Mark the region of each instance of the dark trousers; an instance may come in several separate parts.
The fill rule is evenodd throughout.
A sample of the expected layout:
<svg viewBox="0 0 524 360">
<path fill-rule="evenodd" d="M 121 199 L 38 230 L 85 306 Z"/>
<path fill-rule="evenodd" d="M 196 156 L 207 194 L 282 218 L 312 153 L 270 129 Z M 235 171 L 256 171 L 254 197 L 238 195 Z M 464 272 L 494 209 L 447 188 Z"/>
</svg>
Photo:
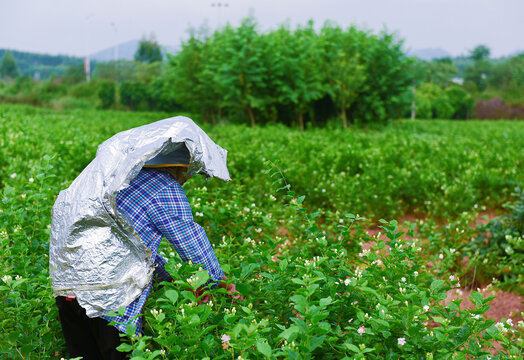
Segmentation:
<svg viewBox="0 0 524 360">
<path fill-rule="evenodd" d="M 127 359 L 128 354 L 117 351 L 116 348 L 121 344 L 120 339 L 119 332 L 114 326 L 110 326 L 106 320 L 98 317 L 94 318 L 90 318 L 86 315 L 86 311 L 79 305 L 76 299 L 69 300 L 59 295 L 56 300 L 63 332 L 71 358 L 82 356 L 84 360 L 114 360 Z"/>
</svg>

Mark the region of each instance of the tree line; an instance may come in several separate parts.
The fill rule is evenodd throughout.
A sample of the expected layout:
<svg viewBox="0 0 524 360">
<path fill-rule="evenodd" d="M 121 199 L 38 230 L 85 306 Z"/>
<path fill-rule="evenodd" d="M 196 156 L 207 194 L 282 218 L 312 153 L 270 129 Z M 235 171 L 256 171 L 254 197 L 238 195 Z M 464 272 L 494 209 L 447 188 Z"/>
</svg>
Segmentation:
<svg viewBox="0 0 524 360">
<path fill-rule="evenodd" d="M 402 117 L 464 119 L 474 117 L 479 99 L 499 97 L 512 104 L 519 103 L 524 93 L 524 54 L 501 61 L 491 61 L 488 47 L 480 46 L 472 50 L 470 56 L 458 62 L 450 58 L 422 61 L 407 56 L 402 47 L 402 40 L 385 31 L 376 34 L 353 26 L 343 28 L 334 23 L 327 23 L 319 30 L 315 30 L 312 22 L 292 28 L 287 23 L 272 31 L 259 33 L 255 18 L 245 18 L 238 27 L 228 25 L 210 34 L 205 31 L 193 29 L 179 52 L 163 61 L 159 45 L 154 38 L 142 39 L 134 61 L 115 61 L 95 64 L 91 83 L 85 83 L 82 64 L 70 65 L 62 77 L 36 85 L 27 79 L 0 85 L 0 101 L 33 103 L 38 106 L 49 102 L 55 107 L 93 107 L 140 110 L 182 111 L 200 114 L 204 121 L 215 123 L 223 119 L 254 124 L 279 122 L 304 128 L 309 124 L 324 124 L 336 118 L 345 127 L 354 122 L 362 123 L 379 122 Z M 11 70 L 13 60 L 8 58 Z M 0 74 L 7 54 L 0 67 Z"/>
<path fill-rule="evenodd" d="M 176 56 L 171 57 L 166 74 L 173 85 L 175 99 L 190 111 L 200 111 L 204 119 L 215 121 L 221 117 L 234 118 L 248 117 L 250 124 L 293 120 L 299 127 L 304 128 L 306 122 L 323 122 L 338 115 L 345 127 L 352 121 L 368 122 L 373 121 L 384 121 L 389 118 L 402 116 L 403 108 L 409 100 L 409 89 L 412 79 L 409 69 L 413 61 L 402 52 L 402 42 L 392 34 L 384 32 L 377 35 L 352 26 L 345 30 L 333 23 L 325 24 L 318 32 L 314 30 L 312 22 L 294 29 L 285 24 L 276 30 L 261 34 L 254 19 L 248 17 L 237 27 L 227 26 L 209 36 L 202 36 L 194 31 Z"/>
</svg>

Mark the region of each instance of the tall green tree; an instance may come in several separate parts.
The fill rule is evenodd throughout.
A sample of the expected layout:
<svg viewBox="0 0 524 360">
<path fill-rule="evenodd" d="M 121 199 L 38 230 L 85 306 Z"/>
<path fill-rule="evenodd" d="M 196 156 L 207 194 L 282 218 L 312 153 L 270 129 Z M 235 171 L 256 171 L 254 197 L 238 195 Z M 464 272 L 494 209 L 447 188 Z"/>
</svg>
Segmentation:
<svg viewBox="0 0 524 360">
<path fill-rule="evenodd" d="M 77 84 L 84 81 L 85 79 L 84 67 L 83 64 L 74 64 L 67 67 L 63 77 L 64 78 L 64 82 L 68 84 Z"/>
<path fill-rule="evenodd" d="M 360 48 L 361 44 L 360 39 L 362 35 L 355 27 L 351 27 L 348 31 L 344 31 L 338 26 L 333 26 L 328 24 L 321 30 L 321 40 L 323 45 L 325 60 L 325 71 L 327 91 L 338 108 L 343 122 L 343 127 L 347 129 L 348 123 L 347 112 L 359 94 L 366 79 L 365 67 L 361 62 Z"/>
<path fill-rule="evenodd" d="M 448 57 L 426 62 L 424 62 L 424 78 L 426 82 L 430 82 L 436 84 L 440 86 L 447 87 L 453 84 L 453 78 L 458 74 L 458 70 L 452 59 Z"/>
<path fill-rule="evenodd" d="M 256 20 L 249 18 L 243 20 L 240 26 L 235 28 L 228 25 L 212 34 L 193 32 L 178 54 L 173 56 L 162 76 L 173 85 L 175 101 L 187 110 L 202 113 L 202 118 L 215 120 L 224 114 L 230 118 L 248 118 L 251 125 L 270 119 L 277 121 L 278 114 L 283 122 L 288 123 L 289 118 L 296 118 L 296 122 L 302 129 L 308 119 L 313 120 L 318 112 L 330 117 L 336 110 L 346 127 L 350 119 L 357 119 L 364 122 L 379 121 L 401 116 L 406 102 L 412 99 L 410 88 L 414 77 L 410 72 L 412 61 L 405 56 L 401 43 L 394 34 L 383 33 L 376 35 L 354 28 L 343 30 L 335 25 L 326 26 L 319 35 L 310 23 L 293 31 L 286 24 L 275 31 L 258 34 Z"/>
<path fill-rule="evenodd" d="M 384 31 L 377 35 L 359 31 L 361 61 L 365 68 L 366 79 L 363 83 L 353 104 L 350 114 L 359 121 L 368 122 L 383 122 L 389 119 L 401 117 L 412 98 L 413 75 L 409 70 L 415 60 L 407 57 L 402 48 L 402 42 L 395 33 L 388 33 Z"/>
<path fill-rule="evenodd" d="M 473 60 L 473 64 L 465 68 L 464 73 L 464 79 L 465 85 L 471 88 L 472 84 L 475 87 L 472 90 L 484 91 L 487 86 L 487 78 L 489 77 L 491 69 L 491 63 L 489 59 L 490 53 L 490 49 L 483 45 L 479 45 L 470 52 L 470 59 Z"/>
<path fill-rule="evenodd" d="M 194 31 L 190 33 L 190 37 L 187 41 L 182 43 L 181 51 L 177 55 L 170 58 L 168 68 L 164 77 L 169 78 L 172 82 L 172 87 L 177 90 L 174 94 L 176 102 L 184 105 L 185 109 L 193 112 L 202 113 L 203 120 L 206 120 L 205 111 L 200 103 L 206 95 L 203 88 L 200 83 L 200 75 L 202 71 L 203 63 L 206 59 L 202 57 L 202 50 L 206 39 L 199 37 L 199 34 Z"/>
<path fill-rule="evenodd" d="M 490 55 L 490 50 L 487 46 L 483 45 L 480 45 L 476 47 L 471 51 L 470 52 L 470 58 L 474 61 L 485 61 L 489 59 Z"/>
<path fill-rule="evenodd" d="M 3 78 L 9 78 L 14 79 L 18 77 L 20 75 L 18 67 L 15 59 L 13 55 L 10 51 L 6 51 L 3 56 L 2 61 L 0 65 L 0 77 Z"/>
<path fill-rule="evenodd" d="M 226 50 L 231 43 L 231 39 L 234 35 L 234 31 L 229 25 L 219 31 L 215 31 L 213 35 L 202 42 L 200 56 L 202 60 L 199 73 L 196 75 L 197 79 L 196 88 L 197 93 L 201 94 L 199 105 L 203 114 L 203 119 L 211 120 L 214 123 L 223 116 L 223 112 L 226 108 L 225 96 L 229 87 L 229 83 L 223 79 L 223 75 L 221 71 L 221 66 L 228 62 Z"/>
<path fill-rule="evenodd" d="M 311 106 L 312 102 L 320 98 L 324 92 L 321 64 L 321 49 L 319 45 L 318 37 L 313 28 L 313 22 L 309 22 L 306 26 L 298 28 L 292 33 L 288 26 L 283 26 L 273 33 L 272 42 L 268 48 L 270 51 L 266 54 L 268 58 L 273 60 L 270 71 L 268 71 L 268 77 L 273 76 L 273 82 L 276 86 L 276 91 L 271 91 L 267 96 L 276 98 L 279 102 L 292 104 L 296 113 L 298 126 L 304 130 L 304 114 Z"/>
<path fill-rule="evenodd" d="M 162 61 L 162 54 L 161 49 L 155 38 L 152 33 L 148 39 L 144 36 L 140 42 L 137 50 L 134 56 L 135 60 L 141 62 L 150 63 Z"/>
<path fill-rule="evenodd" d="M 497 93 L 500 93 L 504 99 L 513 102 L 521 102 L 524 97 L 524 53 L 520 54 L 494 64 L 487 79 L 489 87 Z"/>
<path fill-rule="evenodd" d="M 265 105 L 264 96 L 266 85 L 266 77 L 267 69 L 265 69 L 263 59 L 265 50 L 262 36 L 259 37 L 256 29 L 257 25 L 256 21 L 252 18 L 245 18 L 237 29 L 234 29 L 233 35 L 230 40 L 225 49 L 225 54 L 228 60 L 221 65 L 219 70 L 221 82 L 221 86 L 224 90 L 224 100 L 229 108 L 246 113 L 252 126 L 256 125 L 255 109 L 261 108 Z"/>
</svg>

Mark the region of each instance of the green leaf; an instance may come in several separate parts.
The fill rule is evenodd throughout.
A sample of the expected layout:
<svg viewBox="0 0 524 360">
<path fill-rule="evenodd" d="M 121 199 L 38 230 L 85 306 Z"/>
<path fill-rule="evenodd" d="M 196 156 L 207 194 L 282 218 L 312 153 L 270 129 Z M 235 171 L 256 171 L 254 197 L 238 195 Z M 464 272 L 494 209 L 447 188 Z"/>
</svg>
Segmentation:
<svg viewBox="0 0 524 360">
<path fill-rule="evenodd" d="M 376 297 L 379 297 L 378 293 L 373 289 L 365 286 L 359 286 L 358 289 L 360 289 L 362 292 L 373 295 Z"/>
<path fill-rule="evenodd" d="M 299 330 L 298 326 L 294 325 L 293 325 L 286 329 L 282 332 L 280 334 L 278 337 L 287 340 L 294 334 L 299 332 Z"/>
<path fill-rule="evenodd" d="M 300 279 L 296 278 L 293 278 L 290 280 L 294 283 L 301 285 L 306 285 L 304 281 Z"/>
<path fill-rule="evenodd" d="M 454 342 L 455 340 L 456 344 L 461 344 L 467 340 L 471 334 L 472 333 L 471 328 L 467 327 L 469 326 L 465 326 L 461 328 L 454 337 Z"/>
<path fill-rule="evenodd" d="M 445 281 L 440 279 L 436 280 L 435 280 L 431 283 L 430 288 L 432 291 L 437 292 L 445 285 Z"/>
<path fill-rule="evenodd" d="M 304 296 L 300 295 L 295 295 L 291 297 L 290 298 L 291 302 L 292 301 L 296 304 L 300 306 L 305 307 L 308 305 L 307 299 Z"/>
<path fill-rule="evenodd" d="M 479 292 L 473 291 L 472 291 L 470 295 L 471 295 L 470 298 L 475 305 L 478 306 L 482 305 L 484 301 L 484 297 Z"/>
<path fill-rule="evenodd" d="M 389 326 L 390 326 L 388 322 L 384 320 L 376 318 L 374 318 L 370 320 L 370 322 L 373 328 L 378 331 L 381 331 L 389 328 Z"/>
<path fill-rule="evenodd" d="M 165 319 L 165 315 L 164 313 L 160 313 L 158 316 L 158 321 L 161 322 Z"/>
<path fill-rule="evenodd" d="M 117 347 L 117 351 L 118 350 L 121 352 L 131 352 L 133 349 L 131 345 L 124 343 L 123 343 Z"/>
<path fill-rule="evenodd" d="M 320 336 L 316 337 L 312 337 L 310 341 L 309 350 L 311 352 L 318 347 L 324 342 L 325 336 Z"/>
<path fill-rule="evenodd" d="M 287 356 L 288 359 L 291 360 L 297 360 L 301 359 L 300 353 L 297 353 L 299 352 L 293 350 L 289 350 Z"/>
<path fill-rule="evenodd" d="M 242 263 L 241 266 L 242 269 L 241 274 L 241 278 L 244 279 L 258 267 L 259 265 L 255 263 L 251 263 L 247 264 Z"/>
<path fill-rule="evenodd" d="M 486 330 L 483 336 L 486 340 L 496 338 L 499 332 L 498 328 L 492 325 L 487 329 Z"/>
<path fill-rule="evenodd" d="M 355 353 L 359 353 L 360 351 L 358 347 L 353 344 L 350 343 L 346 341 L 343 345 L 349 350 L 355 352 Z"/>
<path fill-rule="evenodd" d="M 447 324 L 447 320 L 445 318 L 438 316 L 434 316 L 433 318 L 433 322 L 434 321 L 443 325 L 446 325 Z"/>
<path fill-rule="evenodd" d="M 136 325 L 134 324 L 129 324 L 126 329 L 126 334 L 129 335 L 135 335 L 136 331 Z"/>
<path fill-rule="evenodd" d="M 172 290 L 168 290 L 165 292 L 165 296 L 173 303 L 176 303 L 178 299 L 179 295 L 177 291 L 170 289 Z"/>
<path fill-rule="evenodd" d="M 288 260 L 286 259 L 282 259 L 284 260 L 280 261 L 279 266 L 280 270 L 283 271 L 287 268 L 288 264 Z"/>
<path fill-rule="evenodd" d="M 196 279 L 193 285 L 194 288 L 198 288 L 205 284 L 209 279 L 209 274 L 207 271 L 203 270 L 204 271 L 197 271 L 195 275 Z"/>
<path fill-rule="evenodd" d="M 329 295 L 327 298 L 321 298 L 319 302 L 319 304 L 321 307 L 325 307 L 330 304 L 332 303 L 332 299 Z"/>
<path fill-rule="evenodd" d="M 21 350 L 22 354 L 23 354 L 28 357 L 32 351 L 33 352 L 35 350 L 36 346 L 31 344 L 26 344 L 22 346 Z"/>
<path fill-rule="evenodd" d="M 196 314 L 194 314 L 191 318 L 189 322 L 189 324 L 196 324 L 200 323 L 200 317 Z"/>
<path fill-rule="evenodd" d="M 357 310 L 357 318 L 362 322 L 366 321 L 365 320 L 365 316 L 363 311 L 359 310 Z"/>
<path fill-rule="evenodd" d="M 256 344 L 256 346 L 259 352 L 263 354 L 266 357 L 271 357 L 272 350 L 270 346 L 270 345 L 265 342 L 257 341 Z"/>
</svg>

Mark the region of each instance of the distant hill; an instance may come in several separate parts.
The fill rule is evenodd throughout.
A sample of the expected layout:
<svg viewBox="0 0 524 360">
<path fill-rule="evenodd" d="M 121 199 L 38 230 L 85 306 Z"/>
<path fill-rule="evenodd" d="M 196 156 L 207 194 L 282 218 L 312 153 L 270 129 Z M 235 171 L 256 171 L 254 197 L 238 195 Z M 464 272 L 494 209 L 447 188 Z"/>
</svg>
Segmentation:
<svg viewBox="0 0 524 360">
<path fill-rule="evenodd" d="M 116 45 L 102 50 L 90 55 L 91 60 L 101 62 L 111 61 L 116 60 L 117 50 L 118 52 L 118 60 L 134 60 L 134 55 L 138 49 L 140 40 L 132 40 L 127 42 Z M 178 52 L 178 48 L 171 46 L 165 46 L 161 45 L 163 52 L 165 58 L 165 52 L 173 54 Z"/>
<path fill-rule="evenodd" d="M 84 58 L 71 56 L 42 54 L 5 49 L 0 49 L 0 62 L 6 51 L 10 51 L 13 55 L 16 61 L 21 75 L 31 77 L 35 79 L 45 79 L 62 76 L 70 65 L 79 65 L 83 64 Z M 132 40 L 118 45 L 118 59 L 123 60 L 133 60 L 136 51 L 139 45 L 139 40 Z M 105 62 L 115 60 L 116 56 L 116 47 L 111 47 L 90 55 L 92 63 L 91 69 L 93 70 L 97 62 Z M 166 52 L 174 54 L 178 52 L 178 48 L 171 46 L 161 46 L 165 57 Z"/>
<path fill-rule="evenodd" d="M 13 55 L 17 63 L 21 76 L 29 76 L 35 78 L 45 79 L 54 76 L 58 76 L 64 73 L 68 66 L 72 65 L 83 64 L 83 58 L 60 55 L 55 55 L 41 54 L 4 49 L 0 49 L 0 59 L 2 59 L 6 51 L 10 51 Z"/>
<path fill-rule="evenodd" d="M 448 57 L 452 57 L 450 53 L 440 48 L 426 48 L 422 49 L 412 50 L 408 51 L 408 55 L 413 56 L 415 56 L 421 59 L 426 61 L 430 61 L 436 59 Z"/>
</svg>

